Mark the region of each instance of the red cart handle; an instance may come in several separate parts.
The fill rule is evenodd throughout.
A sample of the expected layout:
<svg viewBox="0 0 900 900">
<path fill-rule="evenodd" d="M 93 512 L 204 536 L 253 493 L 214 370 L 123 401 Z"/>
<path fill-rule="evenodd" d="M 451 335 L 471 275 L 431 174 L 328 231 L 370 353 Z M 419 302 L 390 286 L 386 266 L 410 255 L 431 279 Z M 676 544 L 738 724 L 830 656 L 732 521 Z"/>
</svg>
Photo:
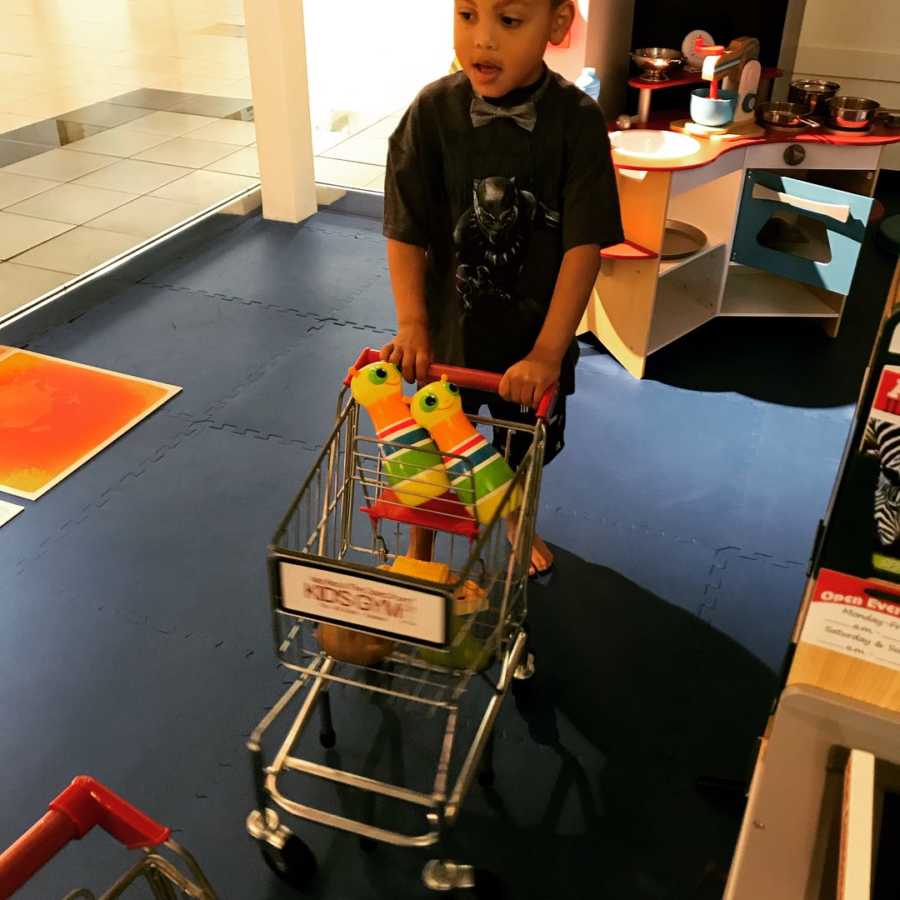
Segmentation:
<svg viewBox="0 0 900 900">
<path fill-rule="evenodd" d="M 10 847 L 0 855 L 0 898 L 8 898 L 25 883 L 72 839 L 80 839 L 97 824 L 130 849 L 154 846 L 165 843 L 170 837 L 170 829 L 157 823 L 109 789 L 89 776 L 79 776 L 49 804 L 49 811 Z"/>
<path fill-rule="evenodd" d="M 502 378 L 500 374 L 491 372 L 435 363 L 429 367 L 427 374 L 430 379 L 438 380 L 445 374 L 448 380 L 460 387 L 498 394 Z M 538 405 L 536 416 L 545 421 L 550 417 L 555 405 L 559 386 L 556 382 L 545 391 Z M 381 351 L 371 348 L 364 348 L 352 368 L 359 369 L 367 365 L 381 360 Z M 344 384 L 349 385 L 349 375 Z"/>
</svg>

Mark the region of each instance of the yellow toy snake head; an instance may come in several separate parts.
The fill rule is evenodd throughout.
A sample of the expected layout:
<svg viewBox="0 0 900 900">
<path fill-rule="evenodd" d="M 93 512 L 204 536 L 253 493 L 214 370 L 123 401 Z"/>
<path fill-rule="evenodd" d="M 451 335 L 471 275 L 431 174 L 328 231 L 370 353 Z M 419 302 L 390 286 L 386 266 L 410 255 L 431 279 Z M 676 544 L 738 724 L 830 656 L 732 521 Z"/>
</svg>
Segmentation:
<svg viewBox="0 0 900 900">
<path fill-rule="evenodd" d="M 459 388 L 450 382 L 443 376 L 440 381 L 428 385 L 417 392 L 411 400 L 411 415 L 418 424 L 426 428 L 430 428 L 439 423 L 444 421 L 462 411 L 462 399 Z"/>
<path fill-rule="evenodd" d="M 390 362 L 376 362 L 365 366 L 360 370 L 352 369 L 348 372 L 351 378 L 350 386 L 353 397 L 362 407 L 368 407 L 394 395 L 400 396 L 402 392 L 402 377 L 398 368 Z"/>
</svg>

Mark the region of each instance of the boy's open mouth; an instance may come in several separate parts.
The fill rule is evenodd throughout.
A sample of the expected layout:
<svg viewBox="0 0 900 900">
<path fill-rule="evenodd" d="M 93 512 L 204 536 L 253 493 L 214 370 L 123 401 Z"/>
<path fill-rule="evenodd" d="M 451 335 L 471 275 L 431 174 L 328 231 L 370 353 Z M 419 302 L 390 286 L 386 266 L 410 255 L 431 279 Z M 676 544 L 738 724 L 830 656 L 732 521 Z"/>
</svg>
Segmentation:
<svg viewBox="0 0 900 900">
<path fill-rule="evenodd" d="M 495 63 L 482 61 L 484 62 L 476 62 L 473 67 L 482 75 L 491 75 L 499 73 L 501 70 L 501 66 Z"/>
</svg>

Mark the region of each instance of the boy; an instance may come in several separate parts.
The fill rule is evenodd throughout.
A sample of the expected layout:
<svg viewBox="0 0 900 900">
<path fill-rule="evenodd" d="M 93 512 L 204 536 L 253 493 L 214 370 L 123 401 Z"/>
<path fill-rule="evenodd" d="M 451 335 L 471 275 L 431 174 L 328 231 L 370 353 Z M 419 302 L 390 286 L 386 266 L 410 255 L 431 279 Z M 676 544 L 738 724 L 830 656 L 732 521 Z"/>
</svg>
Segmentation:
<svg viewBox="0 0 900 900">
<path fill-rule="evenodd" d="M 527 422 L 527 407 L 535 407 L 546 388 L 559 379 L 561 391 L 555 416 L 548 426 L 545 465 L 563 448 L 566 396 L 574 391 L 574 370 L 578 354 L 574 336 L 600 266 L 600 248 L 622 241 L 617 194 L 605 119 L 598 104 L 543 65 L 547 43 L 561 44 L 576 14 L 572 0 L 454 0 L 454 49 L 462 70 L 428 85 L 415 99 L 390 139 L 386 178 L 384 228 L 398 323 L 397 336 L 383 348 L 382 358 L 400 366 L 407 381 L 424 380 L 431 360 L 503 373 L 499 398 L 467 392 L 463 407 L 472 415 L 486 402 L 495 418 Z M 549 571 L 553 558 L 545 543 L 536 536 L 532 551 L 532 575 Z M 513 441 L 510 462 L 515 466 L 522 460 L 528 441 Z M 505 435 L 495 435 L 495 444 L 502 448 Z"/>
</svg>

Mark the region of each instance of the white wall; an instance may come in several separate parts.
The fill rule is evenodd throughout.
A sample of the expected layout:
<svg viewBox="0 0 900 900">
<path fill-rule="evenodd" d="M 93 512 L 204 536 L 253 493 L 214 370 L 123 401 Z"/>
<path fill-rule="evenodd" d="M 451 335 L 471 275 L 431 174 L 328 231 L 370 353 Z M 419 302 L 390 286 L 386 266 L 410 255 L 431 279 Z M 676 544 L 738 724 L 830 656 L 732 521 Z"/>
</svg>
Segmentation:
<svg viewBox="0 0 900 900">
<path fill-rule="evenodd" d="M 828 78 L 841 84 L 841 93 L 872 98 L 889 108 L 900 108 L 900 0 L 807 0 L 794 72 L 794 78 L 809 77 Z M 883 168 L 900 169 L 900 145 L 893 145 L 885 150 L 882 159 Z"/>
</svg>

